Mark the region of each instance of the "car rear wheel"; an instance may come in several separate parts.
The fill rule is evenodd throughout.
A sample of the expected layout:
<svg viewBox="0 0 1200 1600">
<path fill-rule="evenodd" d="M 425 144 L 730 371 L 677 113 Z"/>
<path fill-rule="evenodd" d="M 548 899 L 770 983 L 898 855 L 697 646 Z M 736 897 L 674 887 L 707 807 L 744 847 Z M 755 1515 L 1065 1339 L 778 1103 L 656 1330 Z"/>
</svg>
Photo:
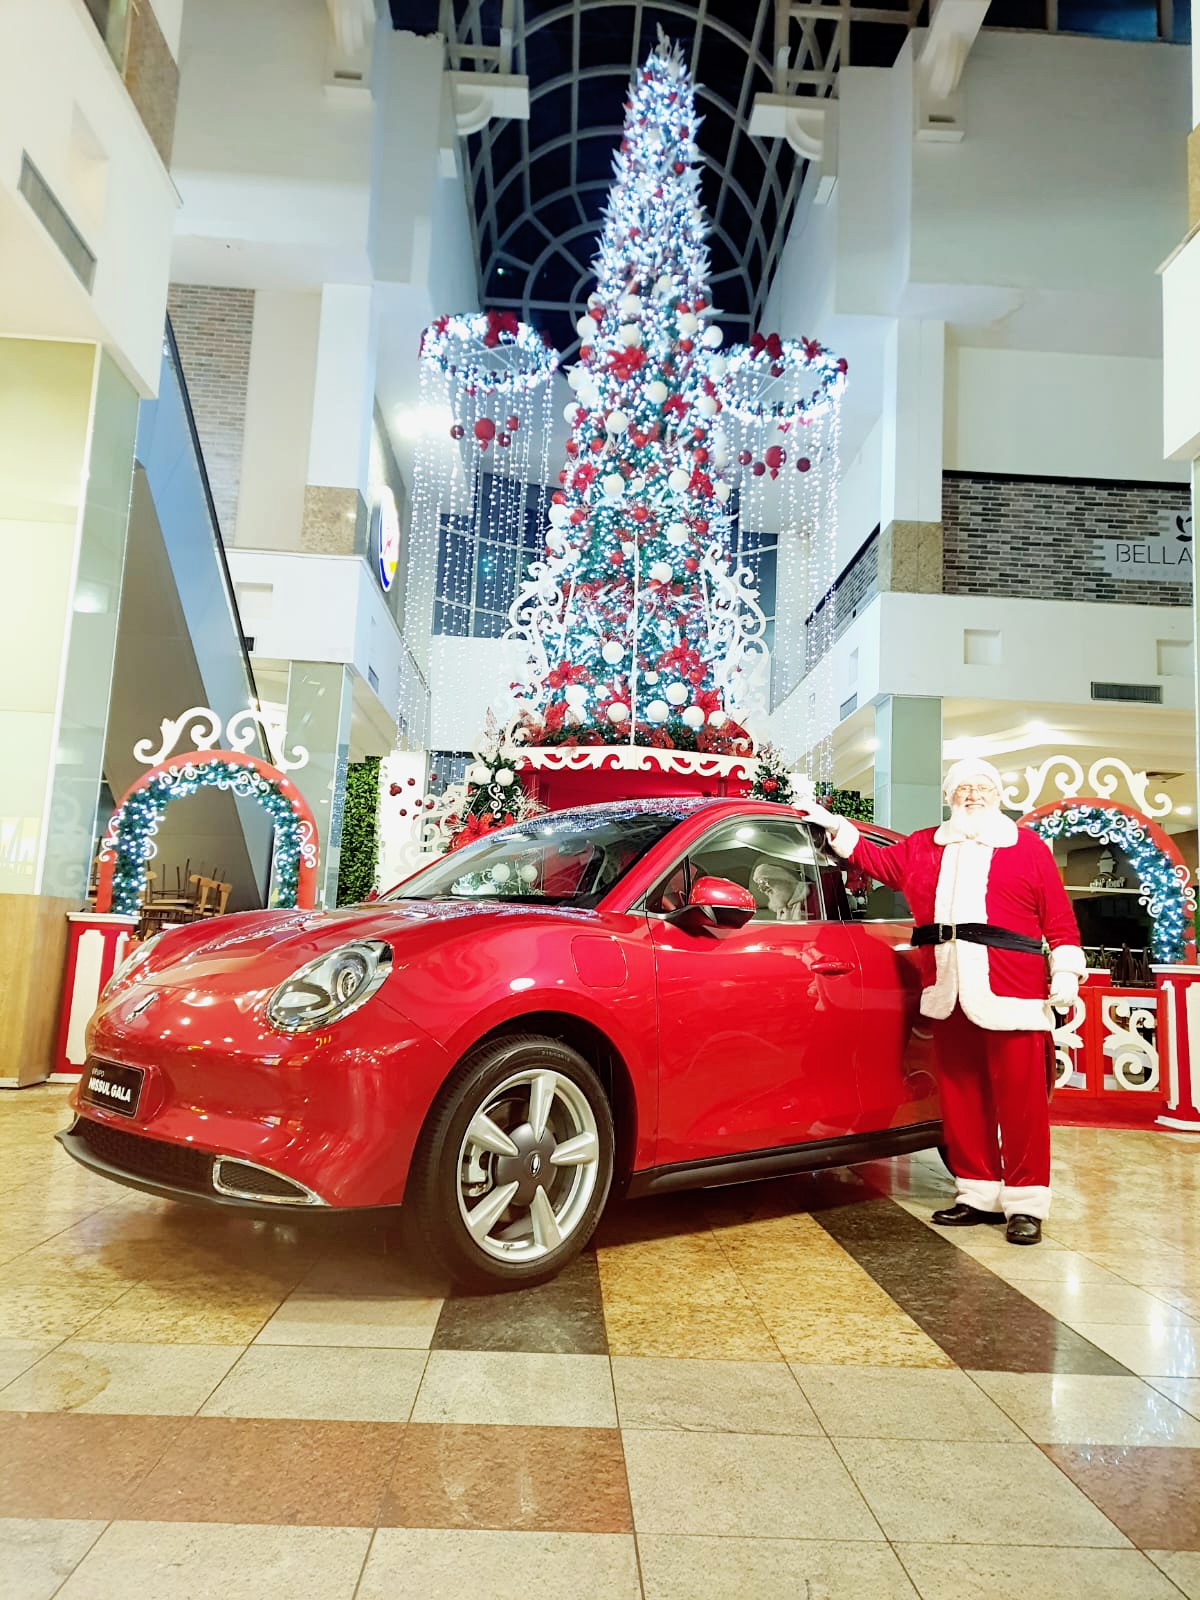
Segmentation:
<svg viewBox="0 0 1200 1600">
<path fill-rule="evenodd" d="M 500 1039 L 471 1054 L 449 1081 L 423 1132 L 410 1176 L 407 1206 L 420 1243 L 457 1281 L 482 1289 L 533 1284 L 553 1276 L 582 1250 L 596 1227 L 611 1185 L 614 1162 L 614 1136 L 611 1110 L 600 1080 L 584 1058 L 562 1042 L 536 1035 Z"/>
</svg>

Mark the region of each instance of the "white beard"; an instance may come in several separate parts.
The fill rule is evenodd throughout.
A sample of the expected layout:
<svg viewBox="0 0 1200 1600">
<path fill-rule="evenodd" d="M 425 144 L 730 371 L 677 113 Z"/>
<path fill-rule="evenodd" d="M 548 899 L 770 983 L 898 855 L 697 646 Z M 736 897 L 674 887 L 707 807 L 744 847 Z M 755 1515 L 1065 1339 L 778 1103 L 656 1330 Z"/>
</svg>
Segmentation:
<svg viewBox="0 0 1200 1600">
<path fill-rule="evenodd" d="M 992 822 L 1000 812 L 1000 806 L 990 806 L 974 811 L 969 810 L 966 806 L 951 806 L 951 823 L 965 838 L 976 839 Z"/>
</svg>

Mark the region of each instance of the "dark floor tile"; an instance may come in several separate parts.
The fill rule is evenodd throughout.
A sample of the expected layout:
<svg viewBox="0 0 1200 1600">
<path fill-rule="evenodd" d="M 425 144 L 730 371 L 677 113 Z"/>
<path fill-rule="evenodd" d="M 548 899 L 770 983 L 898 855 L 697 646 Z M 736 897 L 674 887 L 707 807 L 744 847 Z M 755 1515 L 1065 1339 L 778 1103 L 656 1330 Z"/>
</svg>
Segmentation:
<svg viewBox="0 0 1200 1600">
<path fill-rule="evenodd" d="M 5 1517 L 107 1520 L 131 1514 L 127 1509 L 137 1488 L 186 1423 L 184 1418 L 60 1413 L 14 1413 L 0 1417 L 0 1515 Z"/>
<path fill-rule="evenodd" d="M 548 1283 L 514 1293 L 450 1297 L 445 1301 L 432 1341 L 432 1349 L 606 1355 L 608 1351 L 599 1278 L 595 1256 L 588 1251 Z"/>
<path fill-rule="evenodd" d="M 815 1212 L 816 1220 L 959 1366 L 976 1370 L 1128 1375 L 1126 1368 L 1023 1295 L 981 1263 L 935 1233 L 901 1207 L 862 1184 L 852 1204 L 829 1205 Z"/>
<path fill-rule="evenodd" d="M 623 1533 L 633 1531 L 622 1441 L 616 1429 L 409 1424 L 378 1521 L 384 1526 L 604 1533 Z"/>
<path fill-rule="evenodd" d="M 125 1518 L 148 1520 L 328 1526 L 373 1526 L 403 1438 L 404 1424 L 218 1418 L 191 1418 L 131 1499 Z"/>
<path fill-rule="evenodd" d="M 1175 1447 L 1143 1447 L 1044 1445 L 1043 1450 L 1132 1542 L 1141 1549 L 1168 1550 L 1200 1550 L 1200 1450 Z"/>
</svg>

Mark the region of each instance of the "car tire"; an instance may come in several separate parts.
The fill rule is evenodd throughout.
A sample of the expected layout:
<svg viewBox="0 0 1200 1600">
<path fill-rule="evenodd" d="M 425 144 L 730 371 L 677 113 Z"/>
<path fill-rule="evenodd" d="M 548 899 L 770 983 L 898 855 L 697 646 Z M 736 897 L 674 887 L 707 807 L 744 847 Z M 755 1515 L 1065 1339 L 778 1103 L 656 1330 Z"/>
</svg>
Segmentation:
<svg viewBox="0 0 1200 1600">
<path fill-rule="evenodd" d="M 461 1285 L 480 1291 L 527 1286 L 551 1279 L 584 1249 L 599 1220 L 613 1180 L 615 1143 L 611 1106 L 596 1072 L 577 1051 L 557 1040 L 533 1034 L 498 1038 L 472 1052 L 449 1078 L 429 1115 L 415 1152 L 404 1205 L 417 1246 Z"/>
</svg>

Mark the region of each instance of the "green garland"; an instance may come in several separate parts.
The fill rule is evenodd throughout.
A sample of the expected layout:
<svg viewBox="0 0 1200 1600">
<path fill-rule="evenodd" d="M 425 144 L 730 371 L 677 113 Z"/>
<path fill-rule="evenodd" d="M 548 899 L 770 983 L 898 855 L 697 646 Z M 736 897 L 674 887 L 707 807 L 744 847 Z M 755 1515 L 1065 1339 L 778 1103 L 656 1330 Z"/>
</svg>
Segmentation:
<svg viewBox="0 0 1200 1600">
<path fill-rule="evenodd" d="M 863 796 L 860 791 L 836 789 L 827 783 L 818 783 L 815 787 L 816 798 L 829 810 L 853 821 L 870 822 L 874 821 L 873 798 Z"/>
<path fill-rule="evenodd" d="M 363 902 L 377 886 L 378 856 L 378 827 L 380 794 L 380 757 L 371 757 L 347 767 L 337 892 L 337 905 L 357 904 Z"/>
</svg>

